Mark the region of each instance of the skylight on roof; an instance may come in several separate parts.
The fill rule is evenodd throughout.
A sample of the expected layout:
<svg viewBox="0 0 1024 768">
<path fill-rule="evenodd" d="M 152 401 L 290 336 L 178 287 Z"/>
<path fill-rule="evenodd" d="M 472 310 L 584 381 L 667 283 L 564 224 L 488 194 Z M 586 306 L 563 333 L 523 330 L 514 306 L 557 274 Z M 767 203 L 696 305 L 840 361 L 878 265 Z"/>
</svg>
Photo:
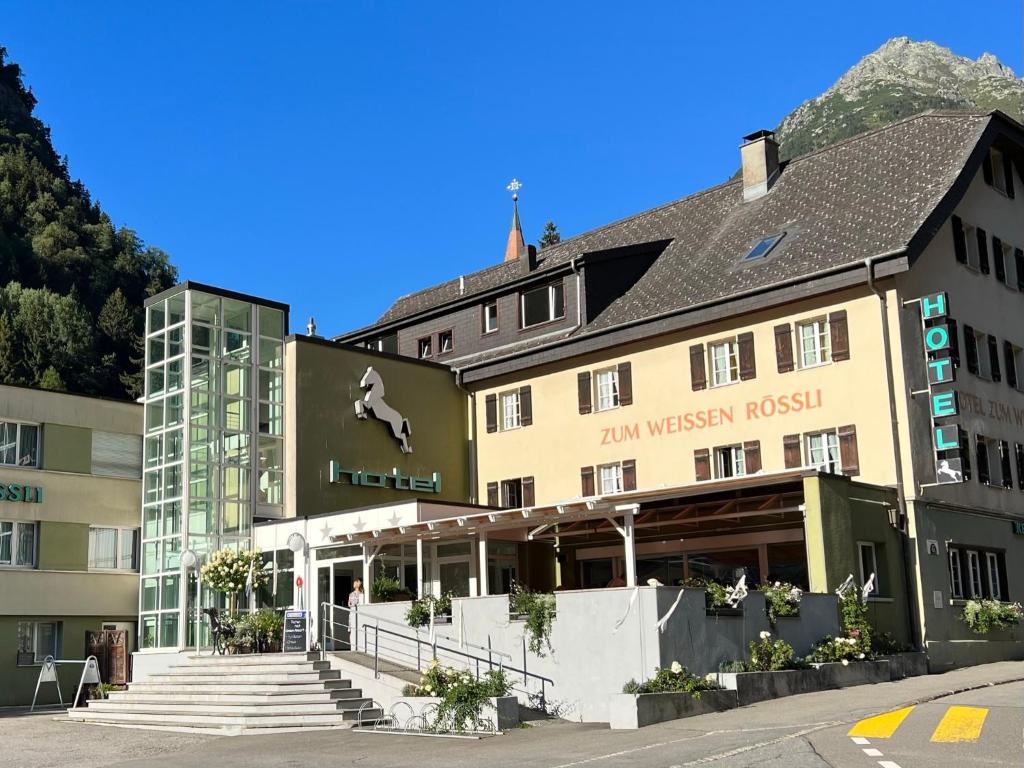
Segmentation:
<svg viewBox="0 0 1024 768">
<path fill-rule="evenodd" d="M 772 250 L 785 235 L 785 231 L 777 234 L 766 237 L 760 240 L 743 259 L 743 261 L 748 261 L 763 258 Z"/>
</svg>

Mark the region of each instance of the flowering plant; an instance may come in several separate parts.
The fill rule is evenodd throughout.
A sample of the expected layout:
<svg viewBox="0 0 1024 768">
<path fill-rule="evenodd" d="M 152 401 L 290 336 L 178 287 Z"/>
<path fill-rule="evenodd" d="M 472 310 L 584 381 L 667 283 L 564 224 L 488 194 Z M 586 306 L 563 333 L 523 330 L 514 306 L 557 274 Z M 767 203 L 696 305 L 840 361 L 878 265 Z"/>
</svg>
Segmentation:
<svg viewBox="0 0 1024 768">
<path fill-rule="evenodd" d="M 751 641 L 749 645 L 750 655 L 750 662 L 746 665 L 747 671 L 776 671 L 800 668 L 793 646 L 782 639 L 771 640 L 771 632 L 761 631 L 758 641 Z"/>
<path fill-rule="evenodd" d="M 229 595 L 234 595 L 244 590 L 248 581 L 251 567 L 253 589 L 264 585 L 269 581 L 270 575 L 263 567 L 261 551 L 257 550 L 236 552 L 230 549 L 221 549 L 211 554 L 201 569 L 202 580 L 214 590 Z"/>
<path fill-rule="evenodd" d="M 779 616 L 799 616 L 799 608 L 803 593 L 801 589 L 790 583 L 777 581 L 772 584 L 759 585 L 758 590 L 762 592 L 765 598 L 767 612 L 770 623 L 774 627 L 776 620 Z"/>
<path fill-rule="evenodd" d="M 629 694 L 679 692 L 689 693 L 695 698 L 699 698 L 701 691 L 716 690 L 721 688 L 714 676 L 698 677 L 691 674 L 677 661 L 673 661 L 669 667 L 660 667 L 655 669 L 654 677 L 642 683 L 638 683 L 632 679 L 623 686 L 623 693 Z"/>
<path fill-rule="evenodd" d="M 440 699 L 432 728 L 436 730 L 449 730 L 458 732 L 475 729 L 484 706 L 490 706 L 489 698 L 507 696 L 511 686 L 502 670 L 490 670 L 479 679 L 467 670 L 458 671 L 450 667 L 441 667 L 435 657 L 423 674 L 419 684 L 407 686 L 403 691 L 403 695 L 415 697 L 436 697 Z"/>
<path fill-rule="evenodd" d="M 1020 603 L 1003 603 L 997 600 L 979 599 L 972 599 L 967 601 L 959 618 L 975 633 L 983 634 L 995 629 L 1001 629 L 1016 625 L 1024 618 L 1024 610 Z"/>
<path fill-rule="evenodd" d="M 817 663 L 840 662 L 847 666 L 850 661 L 859 661 L 868 659 L 868 654 L 861 647 L 858 639 L 854 637 L 835 637 L 827 636 L 815 644 L 806 658 L 811 662 Z"/>
</svg>

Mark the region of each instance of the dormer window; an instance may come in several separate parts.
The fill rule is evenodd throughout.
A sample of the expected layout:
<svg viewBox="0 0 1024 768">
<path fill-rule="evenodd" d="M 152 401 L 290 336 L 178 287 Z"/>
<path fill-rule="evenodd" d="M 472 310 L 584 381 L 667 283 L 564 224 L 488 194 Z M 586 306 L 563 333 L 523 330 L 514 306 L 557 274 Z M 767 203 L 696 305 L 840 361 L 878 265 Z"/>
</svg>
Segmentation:
<svg viewBox="0 0 1024 768">
<path fill-rule="evenodd" d="M 1009 198 L 1014 198 L 1013 164 L 1009 156 L 998 149 L 992 147 L 984 161 L 983 172 L 985 182 Z"/>
<path fill-rule="evenodd" d="M 765 258 L 771 251 L 781 240 L 785 236 L 785 232 L 780 233 L 765 237 L 758 241 L 748 253 L 743 257 L 743 261 L 751 261 Z"/>
<path fill-rule="evenodd" d="M 561 282 L 525 291 L 520 295 L 521 303 L 520 312 L 522 329 L 549 322 L 564 317 L 564 296 Z"/>
</svg>

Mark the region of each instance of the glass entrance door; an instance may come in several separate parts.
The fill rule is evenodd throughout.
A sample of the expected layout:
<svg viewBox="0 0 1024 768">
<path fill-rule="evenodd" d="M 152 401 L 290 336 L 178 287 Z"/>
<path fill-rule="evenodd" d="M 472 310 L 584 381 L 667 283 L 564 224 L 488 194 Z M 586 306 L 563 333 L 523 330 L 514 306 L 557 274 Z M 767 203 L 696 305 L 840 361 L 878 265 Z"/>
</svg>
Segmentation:
<svg viewBox="0 0 1024 768">
<path fill-rule="evenodd" d="M 342 608 L 347 608 L 349 595 L 352 591 L 354 580 L 362 576 L 362 561 L 349 560 L 326 563 L 317 566 L 317 607 L 326 602 Z M 355 621 L 349 622 L 347 611 L 334 611 L 334 627 L 327 627 L 327 650 L 349 650 L 349 643 L 346 637 L 350 634 L 349 625 L 354 625 Z M 318 611 L 318 615 L 322 615 L 322 611 Z"/>
</svg>

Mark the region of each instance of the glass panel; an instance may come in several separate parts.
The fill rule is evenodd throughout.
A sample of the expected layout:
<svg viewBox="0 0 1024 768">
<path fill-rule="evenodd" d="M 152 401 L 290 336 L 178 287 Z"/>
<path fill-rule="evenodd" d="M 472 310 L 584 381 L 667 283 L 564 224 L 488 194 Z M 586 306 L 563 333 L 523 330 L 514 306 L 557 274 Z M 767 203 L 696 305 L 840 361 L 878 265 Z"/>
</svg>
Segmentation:
<svg viewBox="0 0 1024 768">
<path fill-rule="evenodd" d="M 178 358 L 178 359 L 168 362 L 166 368 L 166 387 L 168 391 L 174 391 L 180 389 L 183 385 L 183 380 L 184 358 Z"/>
<path fill-rule="evenodd" d="M 226 433 L 224 436 L 224 448 L 223 461 L 226 463 L 239 464 L 248 466 L 250 458 L 250 435 L 245 433 L 240 434 Z"/>
<path fill-rule="evenodd" d="M 218 347 L 216 342 L 218 335 L 217 331 L 211 327 L 193 322 L 191 331 L 192 347 L 193 354 L 203 354 L 208 356 L 217 354 Z"/>
<path fill-rule="evenodd" d="M 162 364 L 149 369 L 147 373 L 146 392 L 147 396 L 152 396 L 161 394 L 164 389 L 164 372 Z"/>
<path fill-rule="evenodd" d="M 174 571 L 179 569 L 180 563 L 181 539 L 176 537 L 172 539 L 168 539 L 164 541 L 163 554 L 163 570 L 168 571 Z"/>
<path fill-rule="evenodd" d="M 258 478 L 258 501 L 267 504 L 283 504 L 283 473 L 276 471 L 260 471 Z"/>
<path fill-rule="evenodd" d="M 259 333 L 265 336 L 269 336 L 277 338 L 283 338 L 285 334 L 284 321 L 284 313 L 280 310 L 259 306 L 258 308 L 259 322 Z"/>
<path fill-rule="evenodd" d="M 279 371 L 271 371 L 259 370 L 259 399 L 278 403 L 283 401 L 283 374 Z"/>
<path fill-rule="evenodd" d="M 89 532 L 89 568 L 112 569 L 116 568 L 118 563 L 117 548 L 118 530 L 113 528 L 91 528 Z"/>
<path fill-rule="evenodd" d="M 182 468 L 180 464 L 168 466 L 163 470 L 163 499 L 172 498 L 182 496 Z"/>
<path fill-rule="evenodd" d="M 160 470 L 149 470 L 144 473 L 144 503 L 152 503 L 160 500 Z"/>
<path fill-rule="evenodd" d="M 163 426 L 163 400 L 157 400 L 146 404 L 146 427 L 147 431 L 160 430 Z"/>
<path fill-rule="evenodd" d="M 148 341 L 148 357 L 147 364 L 154 364 L 163 361 L 165 356 L 164 351 L 164 334 L 159 334 Z"/>
<path fill-rule="evenodd" d="M 205 462 L 214 460 L 216 457 L 216 442 L 215 433 L 210 429 L 203 427 L 197 427 L 193 426 L 191 429 L 191 436 L 190 457 L 193 462 Z"/>
<path fill-rule="evenodd" d="M 14 423 L 2 422 L 0 425 L 0 463 L 8 465 L 15 465 L 17 454 L 17 429 L 18 425 Z"/>
<path fill-rule="evenodd" d="M 222 471 L 222 497 L 229 499 L 233 499 L 248 500 L 250 497 L 249 480 L 249 470 L 245 468 L 233 466 L 225 466 Z"/>
<path fill-rule="evenodd" d="M 180 602 L 179 589 L 180 575 L 172 575 L 170 576 L 164 576 L 162 580 L 161 601 L 161 609 L 174 609 L 178 607 Z"/>
<path fill-rule="evenodd" d="M 147 437 L 145 441 L 145 464 L 147 468 L 156 466 L 161 463 L 162 456 L 161 447 L 161 443 L 162 439 L 160 435 Z"/>
<path fill-rule="evenodd" d="M 226 535 L 245 535 L 249 532 L 250 526 L 248 518 L 248 505 L 235 502 L 224 502 L 223 521 L 223 533 Z"/>
<path fill-rule="evenodd" d="M 245 432 L 249 430 L 250 416 L 250 401 L 225 398 L 225 406 L 224 427 L 229 430 Z"/>
<path fill-rule="evenodd" d="M 452 563 L 440 563 L 439 570 L 442 594 L 450 592 L 454 597 L 465 597 L 469 595 L 470 563 L 463 561 Z"/>
<path fill-rule="evenodd" d="M 184 408 L 183 397 L 180 393 L 166 398 L 165 413 L 165 426 L 170 427 L 175 426 L 183 423 L 184 413 Z"/>
<path fill-rule="evenodd" d="M 37 462 L 38 434 L 38 426 L 22 424 L 19 429 L 18 466 L 36 466 Z"/>
<path fill-rule="evenodd" d="M 36 527 L 34 523 L 20 523 L 16 528 L 18 538 L 16 564 L 28 566 L 34 565 L 35 561 L 35 535 Z"/>
<path fill-rule="evenodd" d="M 281 341 L 264 338 L 261 338 L 259 342 L 259 361 L 260 365 L 279 369 L 283 367 L 283 353 L 284 347 Z"/>
<path fill-rule="evenodd" d="M 157 610 L 158 592 L 158 578 L 144 578 L 142 582 L 141 590 L 142 594 L 142 610 L 145 611 Z"/>
<path fill-rule="evenodd" d="M 218 325 L 220 320 L 220 298 L 217 296 L 196 292 L 192 292 L 191 296 L 192 302 L 192 319 L 208 323 L 212 325 Z"/>
<path fill-rule="evenodd" d="M 160 523 L 161 509 L 159 505 L 154 506 L 145 507 L 143 511 L 143 536 L 148 539 L 156 537 L 160 535 Z"/>
<path fill-rule="evenodd" d="M 224 393 L 229 396 L 240 397 L 246 397 L 250 396 L 250 390 L 251 368 L 233 365 L 226 365 L 224 368 Z"/>
<path fill-rule="evenodd" d="M 216 482 L 217 472 L 214 465 L 201 462 L 193 462 L 190 466 L 190 496 L 198 498 L 214 498 L 217 494 L 217 487 Z"/>
<path fill-rule="evenodd" d="M 176 429 L 166 433 L 164 437 L 165 443 L 165 451 L 164 462 L 172 462 L 180 460 L 183 456 L 183 429 Z"/>
<path fill-rule="evenodd" d="M 213 510 L 213 502 L 209 501 L 191 501 L 189 507 L 189 534 L 201 534 L 216 533 L 216 525 Z M 195 540 L 190 538 L 190 543 L 195 550 Z"/>
<path fill-rule="evenodd" d="M 361 557 L 362 551 L 360 545 L 342 545 L 338 546 L 320 548 L 314 550 L 314 559 L 319 560 L 326 560 L 353 557 Z"/>
<path fill-rule="evenodd" d="M 170 326 L 183 322 L 185 318 L 185 292 L 180 293 L 167 299 L 167 325 Z"/>
<path fill-rule="evenodd" d="M 161 301 L 152 305 L 148 309 L 148 323 L 147 332 L 150 333 L 163 329 L 165 325 L 165 319 L 164 302 Z"/>
<path fill-rule="evenodd" d="M 251 305 L 247 303 L 231 299 L 223 299 L 224 323 L 225 328 L 243 331 L 251 331 Z"/>
<path fill-rule="evenodd" d="M 228 330 L 224 332 L 224 356 L 231 358 L 240 362 L 248 362 L 250 359 L 251 336 L 249 334 Z"/>
<path fill-rule="evenodd" d="M 259 468 L 262 470 L 283 470 L 283 441 L 270 437 L 259 437 Z"/>
<path fill-rule="evenodd" d="M 192 357 L 191 386 L 194 389 L 212 391 L 220 389 L 217 379 L 218 364 L 214 361 L 201 357 Z"/>
<path fill-rule="evenodd" d="M 466 540 L 465 542 L 460 542 L 448 544 L 441 544 L 437 545 L 437 558 L 465 555 L 469 555 L 471 551 L 471 544 Z"/>
<path fill-rule="evenodd" d="M 172 647 L 177 645 L 178 625 L 178 612 L 160 614 L 160 645 L 163 647 Z"/>
<path fill-rule="evenodd" d="M 179 327 L 168 331 L 167 335 L 168 339 L 167 346 L 167 357 L 170 358 L 181 355 L 184 350 L 184 327 Z"/>
<path fill-rule="evenodd" d="M 279 405 L 275 405 L 264 403 L 259 403 L 259 432 L 265 434 L 279 436 L 283 436 L 283 407 Z"/>
<path fill-rule="evenodd" d="M 157 647 L 157 615 L 146 615 L 141 617 L 141 634 L 140 645 L 144 648 L 150 648 Z"/>
<path fill-rule="evenodd" d="M 153 542 L 146 542 L 143 544 L 142 563 L 142 569 L 143 573 L 155 573 L 159 571 L 160 543 L 158 540 Z"/>
<path fill-rule="evenodd" d="M 174 501 L 163 504 L 163 535 L 167 536 L 180 534 L 181 520 L 181 501 Z"/>
<path fill-rule="evenodd" d="M 0 564 L 10 564 L 12 559 L 13 522 L 0 521 Z"/>
</svg>

